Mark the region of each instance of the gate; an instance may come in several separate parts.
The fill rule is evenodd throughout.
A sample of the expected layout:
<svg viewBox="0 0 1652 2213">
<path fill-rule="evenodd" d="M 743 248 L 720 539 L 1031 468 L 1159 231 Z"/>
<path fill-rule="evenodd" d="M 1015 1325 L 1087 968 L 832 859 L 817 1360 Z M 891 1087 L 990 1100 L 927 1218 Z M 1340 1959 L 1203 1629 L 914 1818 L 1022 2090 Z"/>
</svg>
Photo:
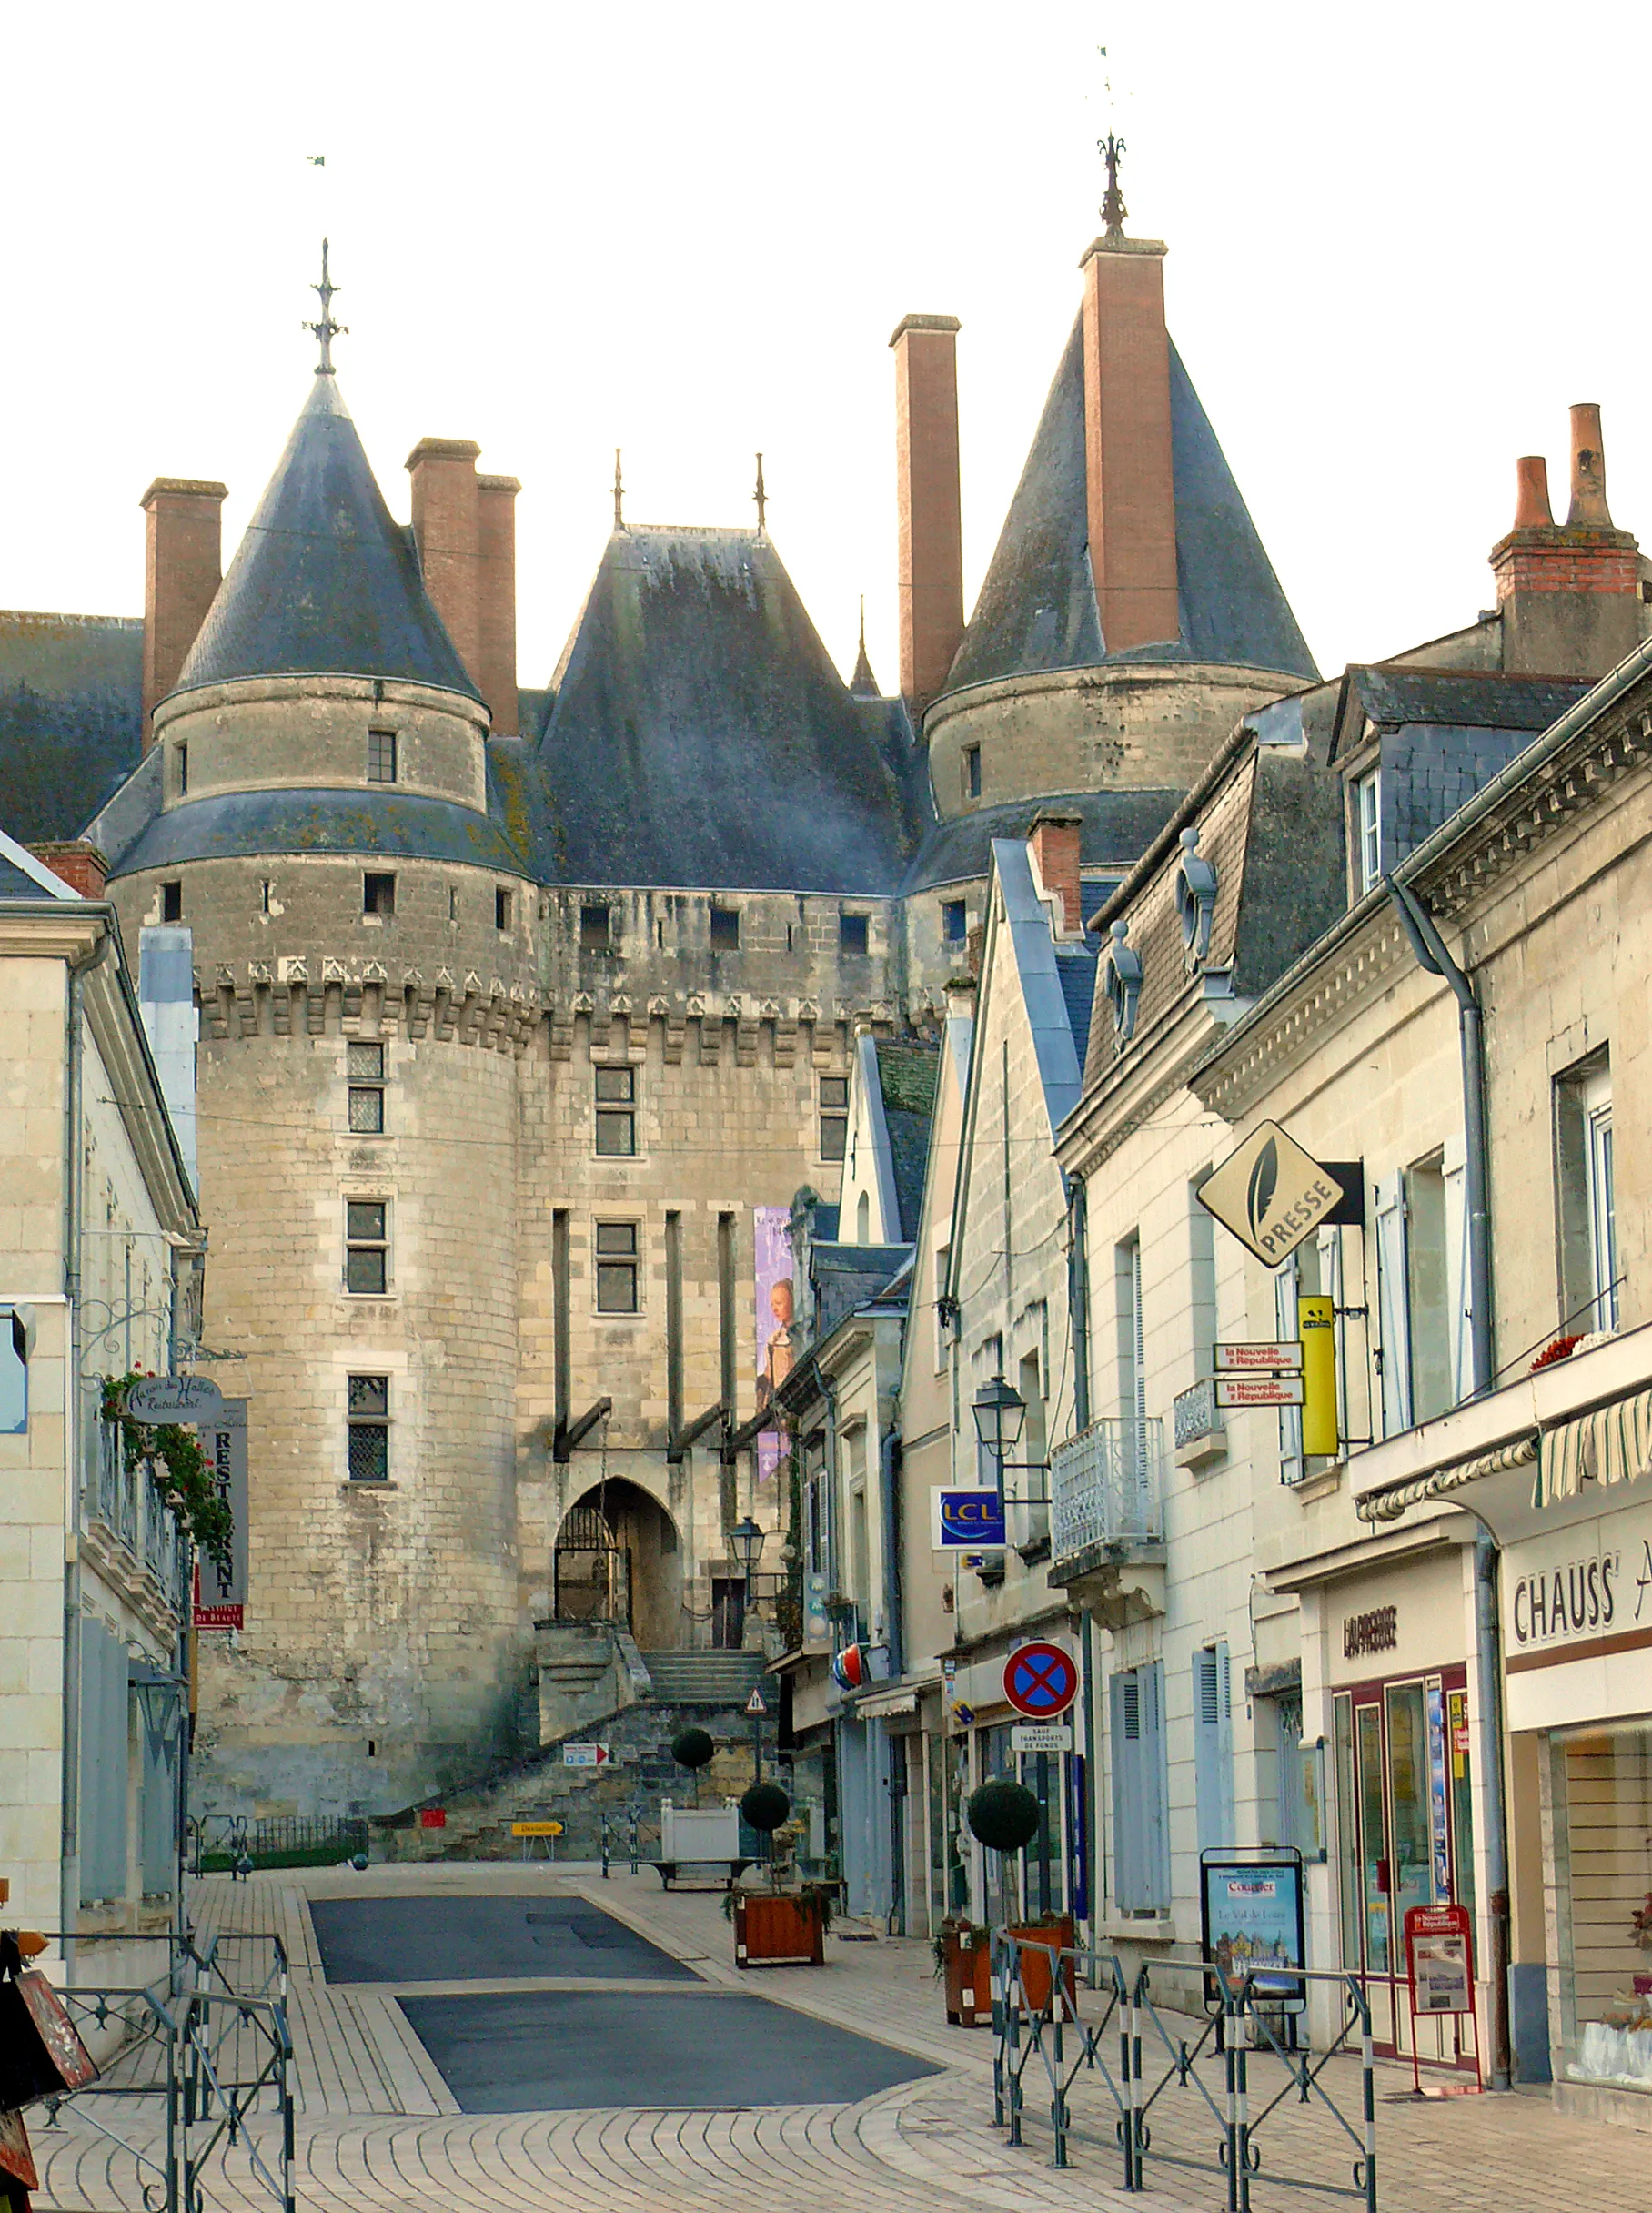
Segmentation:
<svg viewBox="0 0 1652 2213">
<path fill-rule="evenodd" d="M 218 1936 L 197 1947 L 192 1939 L 166 1935 L 98 1937 L 96 1942 L 166 1952 L 166 1972 L 149 1984 L 67 1985 L 57 1991 L 77 2031 L 102 2063 L 101 2076 L 83 2090 L 43 2101 L 28 2113 L 45 2202 L 58 2195 L 54 2178 L 90 2140 L 109 2167 L 128 2163 L 149 2213 L 205 2213 L 211 2176 L 287 2213 L 295 2213 L 292 2047 L 287 2016 L 287 1962 L 278 1937 Z"/>
<path fill-rule="evenodd" d="M 1317 2055 L 1297 2050 L 1285 2027 L 1279 1990 L 1259 1975 L 1225 1970 L 1218 1961 L 1176 1962 L 1203 1975 L 1214 1996 L 1204 2022 L 1190 2038 L 1170 2008 L 1154 1998 L 1151 1964 L 1131 1971 L 1116 1955 L 1017 1939 L 1002 1931 L 994 1934 L 994 2120 L 1013 2146 L 1024 2143 L 1029 2073 L 1047 2090 L 1054 2168 L 1068 2168 L 1073 2140 L 1115 2147 L 1125 2192 L 1146 2191 L 1150 2160 L 1209 2170 L 1223 2188 L 1223 2213 L 1251 2213 L 1253 2182 L 1259 2178 L 1352 2199 L 1367 2213 L 1378 2213 L 1375 2061 L 1369 2006 L 1357 1976 L 1292 1969 L 1293 1997 L 1305 1997 L 1308 1985 L 1329 1986 L 1341 2000 L 1340 2026 L 1328 2046 Z M 1074 2125 L 1071 2094 L 1080 2076 L 1091 2073 L 1101 2084 L 1107 2137 Z M 1358 2063 L 1357 2120 L 1333 2097 L 1325 2072 L 1338 2056 Z M 1334 2179 L 1338 2158 L 1346 2159 L 1347 2181 Z M 1081 1996 L 1093 2017 L 1080 2020 Z"/>
</svg>

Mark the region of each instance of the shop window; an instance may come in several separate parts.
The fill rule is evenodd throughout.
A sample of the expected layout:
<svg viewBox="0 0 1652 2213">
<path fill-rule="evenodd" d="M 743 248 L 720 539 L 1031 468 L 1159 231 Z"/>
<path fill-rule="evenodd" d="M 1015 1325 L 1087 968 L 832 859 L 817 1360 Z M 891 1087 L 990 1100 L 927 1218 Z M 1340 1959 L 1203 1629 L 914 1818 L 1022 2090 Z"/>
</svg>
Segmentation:
<svg viewBox="0 0 1652 2213">
<path fill-rule="evenodd" d="M 1590 1735 L 1556 1748 L 1557 1796 L 1563 1784 L 1566 1811 L 1566 1853 L 1559 1860 L 1561 1975 L 1558 1986 L 1570 2016 L 1561 2026 L 1571 2075 L 1652 2090 L 1652 1913 L 1647 1839 L 1652 1834 L 1652 1733 L 1638 1729 Z"/>
<path fill-rule="evenodd" d="M 1194 1782 L 1198 1845 L 1202 1851 L 1234 1844 L 1232 1739 L 1231 1670 L 1228 1646 L 1224 1641 L 1195 1651 L 1194 1674 Z"/>
<path fill-rule="evenodd" d="M 710 937 L 711 949 L 715 952 L 738 950 L 740 943 L 740 913 L 739 909 L 713 906 L 710 915 Z"/>
<path fill-rule="evenodd" d="M 381 1041 L 350 1040 L 347 1046 L 347 1070 L 348 1081 L 348 1128 L 352 1134 L 383 1134 L 385 1127 L 385 1046 Z"/>
<path fill-rule="evenodd" d="M 384 1200 L 347 1200 L 347 1235 L 345 1288 L 351 1295 L 384 1295 L 388 1289 L 388 1204 Z"/>
<path fill-rule="evenodd" d="M 1611 1074 L 1604 1051 L 1563 1076 L 1556 1085 L 1556 1137 L 1562 1330 L 1571 1335 L 1617 1328 L 1619 1310 L 1619 1278 L 1616 1238 Z"/>
<path fill-rule="evenodd" d="M 819 1117 L 820 1157 L 823 1161 L 841 1162 L 845 1158 L 847 1147 L 849 1081 L 847 1077 L 823 1076 L 819 1079 Z"/>
<path fill-rule="evenodd" d="M 394 730 L 376 728 L 368 733 L 367 781 L 387 783 L 398 782 L 398 734 Z"/>
<path fill-rule="evenodd" d="M 389 1380 L 385 1375 L 349 1375 L 348 1381 L 348 1462 L 349 1480 L 382 1482 L 388 1480 Z"/>
<path fill-rule="evenodd" d="M 601 1314 L 630 1315 L 639 1312 L 638 1225 L 634 1222 L 598 1221 L 595 1226 L 597 1311 Z"/>
<path fill-rule="evenodd" d="M 396 880 L 394 874 L 380 872 L 363 872 L 363 915 L 386 919 L 393 917 L 395 913 Z"/>
<path fill-rule="evenodd" d="M 636 1072 L 632 1066 L 599 1066 L 595 1071 L 596 1127 L 596 1153 L 607 1157 L 629 1157 L 636 1154 Z"/>
<path fill-rule="evenodd" d="M 1112 1732 L 1114 1896 L 1121 1914 L 1140 1915 L 1168 1912 L 1171 1903 L 1167 1806 L 1167 1772 L 1163 1706 L 1163 1663 L 1157 1662 L 1112 1675 L 1110 1685 Z"/>
</svg>

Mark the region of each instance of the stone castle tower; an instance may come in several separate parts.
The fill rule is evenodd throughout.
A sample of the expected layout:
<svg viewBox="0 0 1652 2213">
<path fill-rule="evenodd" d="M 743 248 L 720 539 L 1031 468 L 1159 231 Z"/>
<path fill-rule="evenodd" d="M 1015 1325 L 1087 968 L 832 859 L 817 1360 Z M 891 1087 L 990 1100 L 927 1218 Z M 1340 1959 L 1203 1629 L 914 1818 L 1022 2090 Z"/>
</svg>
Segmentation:
<svg viewBox="0 0 1652 2213">
<path fill-rule="evenodd" d="M 733 1523 L 754 1514 L 776 1566 L 790 1511 L 776 1447 L 759 1426 L 763 1383 L 791 1354 L 785 1221 L 800 1190 L 836 1201 L 854 1036 L 925 1031 L 978 924 L 991 841 L 1053 813 L 1074 834 L 1043 841 L 1071 881 L 1045 885 L 1080 907 L 1143 851 L 1242 712 L 1312 678 L 1314 666 L 1163 324 L 1163 248 L 1110 234 L 1085 256 L 1083 299 L 972 621 L 963 621 L 952 321 L 912 316 L 895 334 L 903 661 L 899 698 L 835 671 L 767 532 L 615 524 L 559 668 L 544 691 L 516 688 L 513 480 L 478 475 L 474 445 L 427 439 L 412 453 L 411 528 L 391 519 L 327 358 L 240 549 L 218 579 L 218 486 L 160 479 L 147 496 L 146 611 L 141 639 L 98 636 L 100 682 L 132 685 L 133 753 L 73 823 L 105 854 L 125 926 L 176 919 L 195 935 L 201 1197 L 212 1230 L 205 1341 L 241 1356 L 249 1410 L 249 1570 L 244 1632 L 202 1640 L 196 1804 L 237 1811 L 390 1811 L 536 1742 L 536 1625 L 608 1604 L 649 1652 L 740 1640 Z"/>
</svg>

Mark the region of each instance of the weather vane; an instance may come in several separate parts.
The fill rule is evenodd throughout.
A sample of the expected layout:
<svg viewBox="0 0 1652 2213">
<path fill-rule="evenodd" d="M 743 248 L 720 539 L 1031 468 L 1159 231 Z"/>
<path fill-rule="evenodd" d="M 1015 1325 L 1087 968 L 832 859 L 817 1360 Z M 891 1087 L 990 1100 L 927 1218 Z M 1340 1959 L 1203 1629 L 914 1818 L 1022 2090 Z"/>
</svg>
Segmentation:
<svg viewBox="0 0 1652 2213">
<path fill-rule="evenodd" d="M 623 485 L 621 469 L 621 449 L 615 448 L 615 468 L 613 484 L 614 518 L 613 526 L 617 532 L 624 530 L 622 510 L 623 496 Z"/>
<path fill-rule="evenodd" d="M 1111 238 L 1123 237 L 1123 219 L 1128 213 L 1119 184 L 1119 163 L 1126 149 L 1124 142 L 1111 131 L 1104 139 L 1098 141 L 1098 147 L 1105 160 L 1108 182 L 1101 210 L 1105 228 L 1105 236 Z"/>
<path fill-rule="evenodd" d="M 322 275 L 320 282 L 310 287 L 319 294 L 321 305 L 320 320 L 305 323 L 302 327 L 315 335 L 319 341 L 320 352 L 317 370 L 317 375 L 330 375 L 334 373 L 331 348 L 333 339 L 340 335 L 348 335 L 348 327 L 337 325 L 331 318 L 331 301 L 339 288 L 333 285 L 329 277 L 328 242 L 325 237 L 322 246 Z"/>
<path fill-rule="evenodd" d="M 766 493 L 763 470 L 763 456 L 761 451 L 756 454 L 756 483 L 753 496 L 757 510 L 757 527 L 760 533 L 764 532 L 766 520 Z"/>
</svg>

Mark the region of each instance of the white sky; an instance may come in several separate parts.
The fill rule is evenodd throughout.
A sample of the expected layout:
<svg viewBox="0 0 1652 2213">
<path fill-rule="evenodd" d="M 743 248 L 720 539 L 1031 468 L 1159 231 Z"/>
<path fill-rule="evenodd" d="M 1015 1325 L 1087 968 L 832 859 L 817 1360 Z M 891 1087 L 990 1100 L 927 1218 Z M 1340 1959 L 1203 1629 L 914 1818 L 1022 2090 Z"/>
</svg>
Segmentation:
<svg viewBox="0 0 1652 2213">
<path fill-rule="evenodd" d="M 722 5 L 94 5 L 9 14 L 0 181 L 13 240 L 3 383 L 15 437 L 0 522 L 0 606 L 135 613 L 142 603 L 140 494 L 156 473 L 224 479 L 227 560 L 307 390 L 319 233 L 332 236 L 342 385 L 394 512 L 407 514 L 404 456 L 423 433 L 478 439 L 484 468 L 518 475 L 521 679 L 548 680 L 606 536 L 614 445 L 622 444 L 631 520 L 749 523 L 753 450 L 765 450 L 771 531 L 831 650 L 848 669 L 862 591 L 874 669 L 895 682 L 891 329 L 907 310 L 959 315 L 967 592 L 980 582 L 1079 296 L 1078 257 L 1098 227 L 1100 133 L 1120 128 L 1132 232 L 1165 238 L 1171 327 L 1321 667 L 1376 656 L 1470 619 L 1493 595 L 1484 556 L 1512 519 L 1514 457 L 1544 451 L 1563 514 L 1567 401 L 1601 401 L 1614 517 L 1652 541 L 1652 421 L 1646 408 L 1645 123 L 1652 13 L 1643 3 L 1386 5 L 968 0 L 725 0 Z"/>
</svg>

